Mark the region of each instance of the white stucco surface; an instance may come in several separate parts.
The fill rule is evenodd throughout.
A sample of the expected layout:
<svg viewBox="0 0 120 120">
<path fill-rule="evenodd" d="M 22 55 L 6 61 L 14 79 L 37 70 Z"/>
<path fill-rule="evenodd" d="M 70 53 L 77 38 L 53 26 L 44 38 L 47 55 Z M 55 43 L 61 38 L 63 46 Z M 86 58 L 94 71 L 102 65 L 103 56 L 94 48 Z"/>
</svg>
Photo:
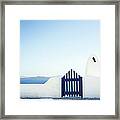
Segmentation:
<svg viewBox="0 0 120 120">
<path fill-rule="evenodd" d="M 45 84 L 20 84 L 20 96 L 24 98 L 28 97 L 32 97 L 30 98 L 35 97 L 61 97 L 61 77 L 54 77 L 50 78 Z"/>
<path fill-rule="evenodd" d="M 24 98 L 29 97 L 33 98 L 36 97 L 34 98 L 47 97 L 57 98 L 61 97 L 61 77 L 63 76 L 59 76 L 55 77 L 51 77 L 46 83 L 42 84 L 20 84 L 20 96 Z M 86 98 L 100 98 L 100 63 L 98 59 L 95 55 L 93 55 L 89 57 L 87 62 L 86 67 L 85 76 L 83 78 L 83 97 Z M 94 56 L 95 62 L 93 59 Z"/>
<path fill-rule="evenodd" d="M 84 88 L 84 97 L 87 98 L 100 98 L 100 77 L 91 76 L 87 76 L 83 79 L 85 80 L 84 85 L 85 83 L 83 90 Z"/>
<path fill-rule="evenodd" d="M 87 61 L 85 75 L 88 76 L 94 76 L 99 77 L 100 75 L 100 62 L 97 57 L 98 56 L 92 55 L 91 55 L 88 59 Z M 93 56 L 95 60 L 95 61 L 94 63 Z"/>
<path fill-rule="evenodd" d="M 84 79 L 84 97 L 93 97 L 100 98 L 100 63 L 98 59 L 95 55 L 93 55 L 89 57 L 87 63 L 86 67 L 86 71 Z M 94 56 L 95 60 L 94 62 L 93 58 Z"/>
</svg>

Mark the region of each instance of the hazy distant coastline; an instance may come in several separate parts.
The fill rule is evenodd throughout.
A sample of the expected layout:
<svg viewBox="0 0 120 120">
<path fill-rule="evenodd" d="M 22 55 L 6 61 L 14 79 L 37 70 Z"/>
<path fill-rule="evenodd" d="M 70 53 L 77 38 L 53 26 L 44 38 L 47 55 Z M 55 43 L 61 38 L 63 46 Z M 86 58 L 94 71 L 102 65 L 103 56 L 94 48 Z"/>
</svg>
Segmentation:
<svg viewBox="0 0 120 120">
<path fill-rule="evenodd" d="M 43 84 L 48 81 L 48 79 L 51 77 L 42 77 L 44 76 L 40 77 L 42 76 L 30 77 L 24 77 L 26 76 L 22 77 L 24 76 L 20 77 L 20 84 Z"/>
</svg>

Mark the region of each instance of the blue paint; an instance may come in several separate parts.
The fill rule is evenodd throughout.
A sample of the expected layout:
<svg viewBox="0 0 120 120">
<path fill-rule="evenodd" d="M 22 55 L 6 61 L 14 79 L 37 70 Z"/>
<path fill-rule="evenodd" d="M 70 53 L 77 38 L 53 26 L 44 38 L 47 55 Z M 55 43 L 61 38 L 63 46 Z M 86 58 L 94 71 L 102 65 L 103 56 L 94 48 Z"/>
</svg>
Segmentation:
<svg viewBox="0 0 120 120">
<path fill-rule="evenodd" d="M 76 73 L 74 73 L 76 72 L 71 69 L 68 73 L 67 73 L 60 79 L 62 79 L 62 83 L 61 86 L 62 84 L 61 88 L 62 96 L 60 97 L 67 97 L 65 96 L 70 97 L 77 97 L 75 96 L 83 98 L 83 89 L 82 91 L 83 88 L 82 77 Z"/>
</svg>

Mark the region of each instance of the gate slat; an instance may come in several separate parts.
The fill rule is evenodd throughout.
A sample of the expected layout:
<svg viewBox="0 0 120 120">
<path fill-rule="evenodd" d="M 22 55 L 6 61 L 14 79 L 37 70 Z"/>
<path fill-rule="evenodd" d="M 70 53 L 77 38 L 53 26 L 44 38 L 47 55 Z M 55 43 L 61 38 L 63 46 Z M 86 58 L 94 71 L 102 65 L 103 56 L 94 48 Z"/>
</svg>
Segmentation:
<svg viewBox="0 0 120 120">
<path fill-rule="evenodd" d="M 68 97 L 68 82 L 66 80 L 66 94 Z"/>
<path fill-rule="evenodd" d="M 70 84 L 70 94 L 71 96 L 73 91 L 72 78 L 72 68 L 70 71 L 70 80 L 69 78 Z"/>
<path fill-rule="evenodd" d="M 65 90 L 65 75 L 62 79 L 62 98 L 65 94 L 64 95 Z"/>
<path fill-rule="evenodd" d="M 81 86 L 80 88 L 81 84 L 81 78 L 79 74 L 79 96 L 81 96 Z"/>
<path fill-rule="evenodd" d="M 76 92 L 75 85 L 76 87 L 75 82 L 75 70 L 74 73 L 74 97 L 75 95 L 75 90 Z"/>
<path fill-rule="evenodd" d="M 73 81 L 71 79 L 71 94 L 73 97 Z"/>
<path fill-rule="evenodd" d="M 69 79 L 67 80 L 69 84 L 69 90 L 68 95 L 70 96 L 70 70 L 68 73 L 68 77 Z"/>
<path fill-rule="evenodd" d="M 71 70 L 71 80 L 72 78 L 72 68 Z"/>
<path fill-rule="evenodd" d="M 77 73 L 76 74 L 76 94 L 78 97 L 78 84 Z"/>
<path fill-rule="evenodd" d="M 82 87 L 83 89 L 82 77 L 79 78 L 81 78 L 80 82 L 81 80 L 81 88 L 80 86 L 81 92 L 81 98 L 83 98 L 83 91 Z"/>
</svg>

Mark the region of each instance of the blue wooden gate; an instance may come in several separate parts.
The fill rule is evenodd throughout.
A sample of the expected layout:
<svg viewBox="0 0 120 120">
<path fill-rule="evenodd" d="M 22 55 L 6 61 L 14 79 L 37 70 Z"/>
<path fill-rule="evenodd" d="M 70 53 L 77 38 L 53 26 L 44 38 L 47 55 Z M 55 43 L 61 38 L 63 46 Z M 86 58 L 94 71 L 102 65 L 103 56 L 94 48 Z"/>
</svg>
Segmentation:
<svg viewBox="0 0 120 120">
<path fill-rule="evenodd" d="M 76 73 L 76 72 L 71 69 L 72 70 L 68 71 L 69 72 L 65 74 L 67 75 L 65 75 L 61 78 L 62 82 L 61 81 L 62 86 L 61 84 L 62 87 L 61 90 L 62 94 L 61 92 L 61 97 L 79 97 L 83 98 L 83 88 L 82 81 L 82 77 Z"/>
</svg>

